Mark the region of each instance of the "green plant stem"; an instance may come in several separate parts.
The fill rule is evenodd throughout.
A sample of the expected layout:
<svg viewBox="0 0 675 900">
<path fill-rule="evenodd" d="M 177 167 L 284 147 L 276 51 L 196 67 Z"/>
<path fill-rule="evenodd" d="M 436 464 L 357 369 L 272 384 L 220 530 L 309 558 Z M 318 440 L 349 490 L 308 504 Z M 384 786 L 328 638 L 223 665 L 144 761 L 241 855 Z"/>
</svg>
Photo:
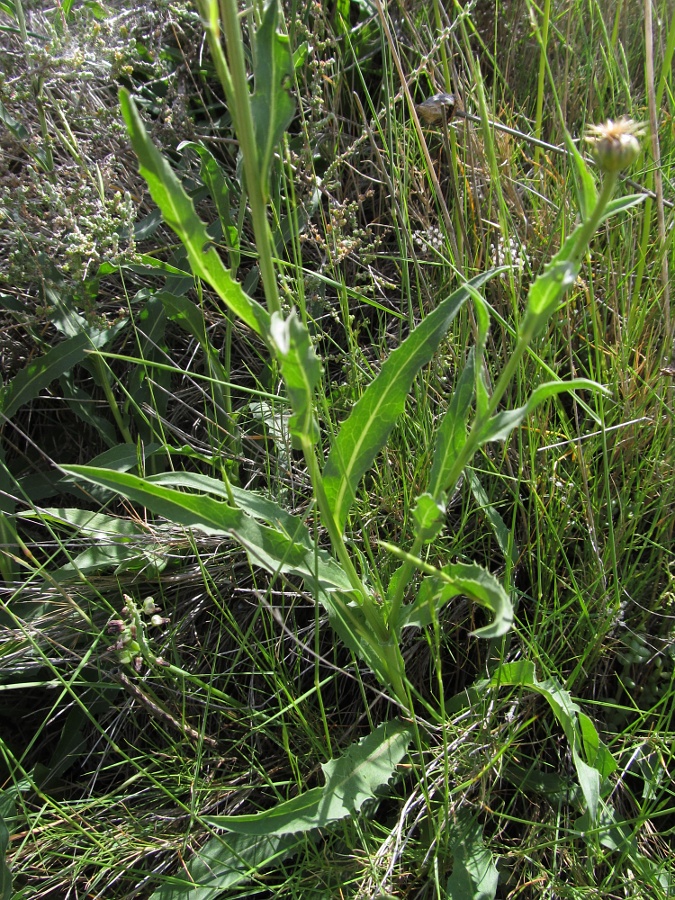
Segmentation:
<svg viewBox="0 0 675 900">
<path fill-rule="evenodd" d="M 130 444 L 134 444 L 134 440 L 124 419 L 120 411 L 119 406 L 110 385 L 107 368 L 98 356 L 92 356 L 92 362 L 98 373 L 99 382 L 102 388 L 111 411 L 121 435 L 126 443 Z"/>
<path fill-rule="evenodd" d="M 363 584 L 352 562 L 342 536 L 336 524 L 326 497 L 321 473 L 313 446 L 309 439 L 303 439 L 302 444 L 303 453 L 309 472 L 322 521 L 328 531 L 332 546 L 359 599 L 359 604 L 370 630 L 369 634 L 360 633 L 354 637 L 358 640 L 367 641 L 382 663 L 390 685 L 399 702 L 408 710 L 412 709 L 411 698 L 405 686 L 405 666 L 396 635 L 392 633 L 385 622 L 382 610 L 374 601 L 370 593 Z M 336 593 L 333 597 L 335 603 L 344 604 L 342 597 Z"/>
<path fill-rule="evenodd" d="M 486 411 L 483 416 L 477 416 L 473 424 L 464 449 L 468 448 L 472 456 L 477 448 L 472 446 L 472 436 L 476 437 L 490 418 L 495 414 L 503 396 L 516 373 L 517 369 L 531 342 L 541 328 L 544 319 L 548 319 L 551 314 L 548 310 L 544 313 L 533 313 L 528 307 L 520 328 L 516 346 L 501 374 L 493 391 Z M 568 258 L 571 263 L 579 263 L 599 225 L 604 211 L 614 192 L 618 176 L 616 173 L 608 173 L 603 180 L 601 191 L 594 209 L 579 231 L 573 248 Z M 464 466 L 456 472 L 458 477 Z"/>
<path fill-rule="evenodd" d="M 666 89 L 673 70 L 673 58 L 675 55 L 675 7 L 673 7 L 671 20 L 666 27 L 667 42 L 663 54 L 661 67 L 656 94 L 656 108 L 661 110 L 662 106 L 663 96 Z"/>
<path fill-rule="evenodd" d="M 253 120 L 250 105 L 250 97 L 236 0 L 220 0 L 220 14 L 228 51 L 229 67 L 221 45 L 216 0 L 203 0 L 200 4 L 208 41 L 233 119 L 243 159 L 244 171 L 263 286 L 269 313 L 281 311 L 272 246 L 272 238 L 267 215 L 266 200 L 264 192 L 265 179 L 260 172 Z"/>
<path fill-rule="evenodd" d="M 236 0 L 221 0 L 219 18 L 216 0 L 201 0 L 200 6 L 204 20 L 204 25 L 219 76 L 229 104 L 243 157 L 247 189 L 259 254 L 259 258 L 269 310 L 273 313 L 281 310 L 276 279 L 275 261 L 272 252 L 272 241 L 267 214 L 266 179 L 260 169 L 260 160 L 258 154 Z M 389 635 L 380 610 L 356 571 L 333 516 L 324 491 L 321 473 L 312 441 L 308 437 L 302 439 L 302 446 L 322 518 L 328 530 L 333 547 L 355 593 L 370 633 L 359 635 L 359 639 L 368 641 L 391 674 L 391 680 L 400 699 L 406 698 L 402 676 L 403 668 L 399 649 L 390 647 Z M 226 60 L 220 41 L 220 28 L 221 22 L 226 40 L 228 55 Z"/>
<path fill-rule="evenodd" d="M 570 258 L 574 261 L 579 262 L 586 251 L 602 219 L 605 209 L 612 197 L 618 180 L 618 173 L 609 172 L 604 174 L 600 193 L 595 207 L 579 231 L 576 241 L 576 245 Z"/>
<path fill-rule="evenodd" d="M 379 640 L 387 640 L 387 633 L 383 626 L 382 619 L 369 594 L 355 569 L 342 536 L 338 529 L 325 493 L 322 476 L 313 446 L 306 438 L 303 442 L 303 454 L 307 465 L 322 521 L 328 532 L 331 543 L 340 563 L 348 577 L 353 589 L 359 597 L 363 611 L 368 621 Z"/>
<path fill-rule="evenodd" d="M 446 481 L 446 490 L 453 490 L 463 471 L 481 444 L 481 435 L 485 426 L 495 413 L 533 339 L 541 328 L 544 321 L 550 317 L 552 311 L 534 312 L 528 308 L 520 326 L 516 345 L 496 384 L 484 413 L 476 415 L 464 444 L 457 456 Z M 606 173 L 597 202 L 592 212 L 580 229 L 568 260 L 575 263 L 580 261 L 601 221 L 603 213 L 613 194 L 618 177 L 618 173 Z M 407 558 L 403 563 L 391 598 L 388 619 L 388 631 L 396 636 L 400 629 L 400 612 L 406 587 L 409 582 L 415 567 L 415 563 Z M 417 532 L 410 554 L 413 558 L 418 557 L 425 542 L 425 533 Z"/>
<path fill-rule="evenodd" d="M 445 40 L 441 40 L 439 44 L 443 70 L 444 80 L 445 85 L 444 90 L 448 93 L 452 93 L 452 88 L 450 74 L 450 70 L 446 48 Z M 440 0 L 434 0 L 433 4 L 434 14 L 434 22 L 438 37 L 442 34 L 443 27 L 440 4 Z"/>
</svg>

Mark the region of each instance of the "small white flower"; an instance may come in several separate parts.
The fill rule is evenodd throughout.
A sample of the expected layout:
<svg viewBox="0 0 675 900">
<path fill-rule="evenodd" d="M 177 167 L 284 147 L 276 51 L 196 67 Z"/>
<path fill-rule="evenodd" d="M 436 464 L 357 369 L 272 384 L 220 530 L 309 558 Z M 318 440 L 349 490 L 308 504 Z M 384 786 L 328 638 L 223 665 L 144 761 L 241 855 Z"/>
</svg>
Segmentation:
<svg viewBox="0 0 675 900">
<path fill-rule="evenodd" d="M 496 266 L 506 265 L 510 265 L 522 273 L 530 263 L 530 259 L 523 244 L 515 237 L 510 237 L 506 239 L 500 234 L 497 241 L 493 246 L 493 261 Z"/>
</svg>

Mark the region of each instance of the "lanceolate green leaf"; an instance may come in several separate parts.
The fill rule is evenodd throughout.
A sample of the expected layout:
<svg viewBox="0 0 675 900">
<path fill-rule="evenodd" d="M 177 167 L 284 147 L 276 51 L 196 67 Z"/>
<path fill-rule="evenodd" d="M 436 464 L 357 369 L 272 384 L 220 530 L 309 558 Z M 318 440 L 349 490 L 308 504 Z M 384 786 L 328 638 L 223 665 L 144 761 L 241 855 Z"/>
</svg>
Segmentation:
<svg viewBox="0 0 675 900">
<path fill-rule="evenodd" d="M 246 549 L 253 563 L 274 574 L 287 572 L 299 575 L 311 585 L 325 591 L 349 591 L 351 587 L 349 580 L 335 561 L 325 552 L 298 542 L 280 530 L 261 525 L 243 511 L 211 497 L 167 488 L 152 479 L 144 479 L 129 473 L 86 466 L 63 466 L 63 470 L 92 483 L 112 490 L 180 526 L 199 529 L 208 533 L 229 535 Z"/>
<path fill-rule="evenodd" d="M 214 352 L 208 337 L 206 323 L 203 313 L 199 307 L 185 296 L 176 295 L 166 291 L 161 291 L 156 294 L 156 298 L 162 303 L 168 317 L 179 324 L 184 330 L 193 336 L 204 350 L 210 353 Z"/>
<path fill-rule="evenodd" d="M 42 356 L 34 360 L 16 374 L 14 378 L 0 391 L 0 410 L 7 418 L 11 418 L 20 407 L 34 399 L 55 379 L 86 359 L 87 351 L 93 348 L 92 341 L 87 334 L 81 333 L 58 344 Z"/>
<path fill-rule="evenodd" d="M 576 171 L 577 193 L 582 220 L 587 219 L 595 207 L 597 202 L 598 196 L 594 178 L 588 166 L 567 131 L 566 130 L 564 136 L 569 155 L 574 163 Z"/>
<path fill-rule="evenodd" d="M 428 490 L 435 499 L 440 500 L 443 493 L 454 489 L 454 485 L 448 484 L 448 477 L 458 455 L 466 440 L 466 431 L 468 418 L 474 394 L 475 374 L 475 356 L 472 348 L 468 356 L 467 361 L 457 383 L 451 402 L 438 430 Z"/>
<path fill-rule="evenodd" d="M 224 238 L 228 248 L 231 263 L 233 268 L 237 268 L 240 260 L 239 245 L 239 232 L 232 219 L 232 215 L 230 199 L 230 187 L 225 177 L 223 170 L 209 149 L 198 143 L 189 141 L 184 141 L 177 147 L 179 151 L 186 148 L 192 149 L 199 155 L 201 163 L 200 168 L 201 177 L 209 191 L 216 206 Z"/>
<path fill-rule="evenodd" d="M 53 524 L 55 528 L 63 528 L 78 536 L 83 535 L 94 541 L 94 545 L 75 556 L 73 560 L 51 574 L 57 579 L 76 573 L 99 571 L 111 566 L 128 565 L 137 560 L 139 567 L 151 562 L 155 565 L 166 562 L 166 555 L 155 552 L 142 537 L 148 538 L 148 530 L 139 526 L 131 519 L 111 516 L 77 508 L 47 508 L 19 514 L 22 518 L 35 519 Z"/>
<path fill-rule="evenodd" d="M 19 514 L 22 519 L 37 519 L 42 522 L 49 522 L 57 527 L 63 527 L 69 529 L 75 534 L 85 534 L 100 540 L 129 540 L 135 537 L 148 534 L 148 530 L 138 525 L 130 519 L 122 519 L 117 516 L 108 516 L 103 513 L 96 513 L 87 509 L 57 507 L 41 509 L 38 513 L 32 511 Z"/>
<path fill-rule="evenodd" d="M 230 214 L 229 191 L 223 170 L 209 149 L 201 144 L 193 141 L 184 141 L 176 148 L 179 152 L 186 149 L 192 149 L 200 158 L 200 175 L 209 192 L 218 212 L 219 217 L 224 229 L 232 224 Z"/>
<path fill-rule="evenodd" d="M 502 665 L 495 672 L 489 682 L 484 682 L 474 687 L 479 691 L 487 685 L 494 687 L 520 685 L 536 692 L 546 699 L 564 731 L 572 752 L 572 756 L 580 786 L 588 807 L 588 811 L 592 822 L 597 820 L 601 781 L 608 777 L 616 768 L 616 763 L 608 749 L 602 744 L 590 719 L 581 712 L 569 693 L 553 679 L 538 681 L 533 662 L 522 660 Z"/>
<path fill-rule="evenodd" d="M 561 251 L 548 265 L 545 270 L 533 283 L 528 292 L 528 304 L 521 328 L 528 333 L 529 338 L 535 337 L 543 330 L 551 316 L 558 307 L 568 289 L 575 283 L 580 267 L 578 262 L 567 259 L 567 251 L 574 249 L 577 230 L 570 237 Z"/>
<path fill-rule="evenodd" d="M 237 282 L 233 280 L 207 234 L 205 225 L 197 215 L 193 203 L 168 163 L 149 138 L 136 107 L 128 92 L 122 89 L 120 93 L 120 102 L 131 140 L 140 163 L 140 171 L 148 184 L 153 199 L 161 210 L 166 223 L 174 230 L 185 246 L 193 273 L 211 285 L 228 308 L 259 334 L 266 334 L 270 316 L 261 305 L 247 295 Z"/>
<path fill-rule="evenodd" d="M 187 875 L 172 877 L 151 896 L 150 900 L 215 900 L 223 895 L 224 891 L 252 878 L 260 871 L 279 862 L 290 853 L 299 841 L 304 840 L 303 836 L 285 835 L 257 836 L 233 834 L 226 837 L 217 836 L 207 841 L 187 864 Z"/>
<path fill-rule="evenodd" d="M 321 374 L 321 365 L 312 345 L 308 330 L 292 312 L 285 321 L 279 313 L 272 314 L 270 337 L 276 347 L 286 388 L 293 411 L 289 423 L 294 449 L 301 449 L 303 440 L 313 444 L 319 440 L 319 427 L 314 414 L 313 403 L 313 393 Z"/>
<path fill-rule="evenodd" d="M 211 498 L 165 488 L 130 473 L 77 465 L 75 466 L 63 466 L 64 471 L 103 487 L 110 488 L 133 502 L 139 503 L 170 522 L 186 527 L 195 527 L 210 533 L 218 534 L 227 533 L 240 524 L 243 515 L 241 511 Z"/>
<path fill-rule="evenodd" d="M 453 825 L 451 843 L 453 858 L 452 873 L 447 883 L 447 900 L 495 900 L 499 874 L 494 862 L 492 855 L 484 843 L 481 826 L 470 818 L 465 811 L 461 811 Z"/>
<path fill-rule="evenodd" d="M 148 485 L 155 485 L 174 489 L 177 494 L 185 495 L 179 489 L 213 496 L 228 502 L 234 499 L 234 505 L 251 517 L 264 521 L 293 541 L 313 551 L 315 546 L 307 527 L 300 518 L 289 513 L 275 502 L 253 491 L 240 488 L 201 473 L 176 471 L 157 474 L 138 481 Z M 81 510 L 46 510 L 50 513 L 91 532 L 96 528 L 110 532 L 113 527 L 106 522 L 116 522 L 115 531 L 123 535 L 131 535 L 141 532 L 131 520 L 108 517 Z M 135 452 L 128 452 L 115 468 L 115 472 L 127 471 L 135 466 L 138 461 Z M 103 477 L 109 478 L 111 472 L 106 472 L 102 459 L 100 465 L 87 467 L 89 472 L 97 472 Z M 114 489 L 122 493 L 121 487 L 118 483 Z M 125 444 L 124 450 L 130 450 Z"/>
<path fill-rule="evenodd" d="M 536 388 L 525 405 L 516 409 L 503 411 L 490 419 L 477 434 L 480 445 L 491 441 L 506 440 L 514 428 L 521 424 L 526 417 L 531 414 L 538 405 L 550 397 L 561 393 L 580 389 L 584 389 L 609 394 L 608 390 L 596 382 L 586 379 L 574 379 L 569 381 L 557 382 L 548 382 Z"/>
<path fill-rule="evenodd" d="M 326 781 L 325 785 L 310 790 L 261 813 L 251 815 L 203 817 L 208 824 L 242 834 L 265 835 L 279 835 L 297 833 L 323 827 L 359 812 L 365 801 L 375 796 L 375 792 L 387 784 L 405 753 L 412 738 L 412 731 L 401 722 L 386 722 L 359 742 L 351 746 L 343 757 L 322 765 Z"/>
<path fill-rule="evenodd" d="M 401 609 L 401 627 L 429 625 L 442 607 L 453 598 L 461 595 L 469 597 L 488 609 L 495 615 L 492 624 L 478 629 L 473 633 L 477 636 L 488 639 L 499 637 L 508 632 L 513 623 L 513 609 L 507 593 L 499 581 L 487 570 L 475 563 L 467 564 L 459 563 L 446 566 L 434 576 L 428 576 L 422 583 L 417 597 L 413 603 Z"/>
<path fill-rule="evenodd" d="M 342 426 L 328 457 L 324 471 L 324 484 L 327 497 L 339 530 L 343 530 L 359 482 L 385 444 L 398 418 L 404 410 L 406 397 L 418 372 L 430 361 L 455 316 L 469 295 L 468 287 L 462 287 L 445 300 L 417 326 L 400 347 L 393 351 L 383 365 L 379 374 L 366 390 Z M 494 270 L 476 277 L 469 284 L 475 291 L 494 275 Z"/>
<path fill-rule="evenodd" d="M 274 574 L 289 572 L 300 576 L 328 612 L 331 624 L 348 647 L 366 662 L 383 683 L 389 683 L 382 649 L 367 624 L 362 608 L 351 603 L 352 587 L 348 577 L 330 556 L 316 547 L 304 522 L 281 509 L 277 504 L 253 492 L 225 484 L 211 477 L 197 473 L 164 473 L 143 479 L 129 473 L 84 466 L 70 466 L 63 469 L 97 485 L 114 491 L 176 524 L 199 529 L 214 534 L 228 535 L 247 551 L 252 563 Z M 271 527 L 260 526 L 256 519 L 268 522 Z M 235 502 L 239 508 L 215 499 Z"/>
<path fill-rule="evenodd" d="M 644 202 L 647 198 L 647 194 L 636 194 L 617 198 L 609 202 L 606 207 L 600 220 L 600 224 L 612 216 L 618 214 Z"/>
<path fill-rule="evenodd" d="M 254 67 L 254 93 L 251 99 L 251 108 L 255 131 L 260 179 L 265 187 L 265 200 L 269 192 L 268 185 L 273 152 L 293 118 L 295 105 L 289 91 L 293 70 L 293 63 L 288 37 L 281 34 L 276 30 L 278 15 L 277 0 L 270 0 L 264 11 L 262 21 L 256 33 Z"/>
<path fill-rule="evenodd" d="M 174 488 L 183 488 L 209 494 L 229 501 L 233 498 L 235 505 L 254 518 L 262 520 L 281 531 L 295 542 L 303 544 L 309 548 L 314 547 L 309 531 L 302 520 L 284 510 L 279 504 L 253 491 L 240 488 L 201 473 L 176 471 L 163 473 L 147 478 L 148 482 Z"/>
<path fill-rule="evenodd" d="M 440 497 L 437 501 L 430 493 L 426 492 L 418 496 L 416 505 L 413 510 L 413 517 L 417 527 L 418 534 L 424 542 L 428 542 L 434 539 L 442 529 L 445 516 L 445 504 Z"/>
</svg>

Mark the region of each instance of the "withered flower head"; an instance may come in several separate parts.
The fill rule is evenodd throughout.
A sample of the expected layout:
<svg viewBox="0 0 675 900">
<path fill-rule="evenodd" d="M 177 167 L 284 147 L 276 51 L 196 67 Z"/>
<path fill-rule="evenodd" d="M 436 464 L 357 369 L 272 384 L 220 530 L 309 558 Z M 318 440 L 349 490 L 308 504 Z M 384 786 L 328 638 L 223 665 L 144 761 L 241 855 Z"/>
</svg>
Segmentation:
<svg viewBox="0 0 675 900">
<path fill-rule="evenodd" d="M 616 173 L 626 168 L 634 162 L 640 151 L 640 143 L 638 138 L 644 135 L 644 128 L 633 120 L 624 117 L 615 122 L 609 119 L 605 124 L 591 126 L 585 139 L 591 146 L 591 151 L 601 169 L 609 173 Z"/>
</svg>

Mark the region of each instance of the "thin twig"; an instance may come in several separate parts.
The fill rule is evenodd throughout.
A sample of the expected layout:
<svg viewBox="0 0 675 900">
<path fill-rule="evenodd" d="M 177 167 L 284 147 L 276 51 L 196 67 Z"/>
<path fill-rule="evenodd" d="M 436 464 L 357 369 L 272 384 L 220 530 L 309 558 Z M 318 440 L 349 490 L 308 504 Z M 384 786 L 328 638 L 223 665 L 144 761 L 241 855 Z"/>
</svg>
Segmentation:
<svg viewBox="0 0 675 900">
<path fill-rule="evenodd" d="M 158 700 L 147 695 L 122 672 L 118 671 L 113 677 L 130 693 L 132 697 L 142 704 L 152 715 L 173 727 L 186 736 L 197 742 L 202 742 L 212 747 L 218 747 L 217 740 L 198 731 L 186 723 L 179 722 L 170 712 L 160 705 Z"/>
</svg>

